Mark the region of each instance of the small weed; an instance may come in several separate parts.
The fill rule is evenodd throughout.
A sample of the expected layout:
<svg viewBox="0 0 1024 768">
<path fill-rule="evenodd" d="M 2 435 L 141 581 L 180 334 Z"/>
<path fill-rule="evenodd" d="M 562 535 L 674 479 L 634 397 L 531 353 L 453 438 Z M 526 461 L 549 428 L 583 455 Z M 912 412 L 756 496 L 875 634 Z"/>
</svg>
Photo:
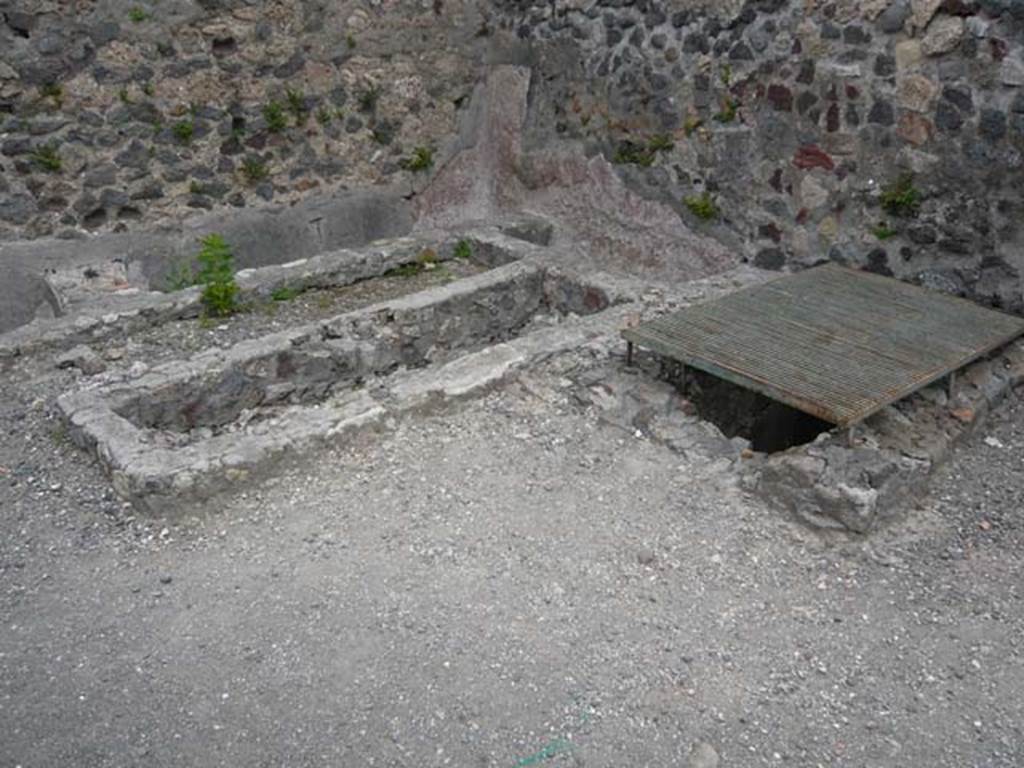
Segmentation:
<svg viewBox="0 0 1024 768">
<path fill-rule="evenodd" d="M 652 152 L 666 152 L 671 151 L 674 147 L 674 143 L 671 136 L 666 134 L 658 134 L 651 137 L 648 142 L 648 149 Z"/>
<path fill-rule="evenodd" d="M 653 163 L 657 154 L 644 146 L 631 141 L 624 141 L 620 143 L 611 161 L 615 164 L 631 164 L 643 167 L 650 167 Z"/>
<path fill-rule="evenodd" d="M 333 299 L 332 294 L 325 292 L 321 292 L 317 297 L 316 303 L 318 308 L 322 310 L 330 309 L 333 303 Z"/>
<path fill-rule="evenodd" d="M 194 135 L 194 123 L 190 118 L 176 122 L 172 127 L 172 133 L 182 144 L 190 144 Z"/>
<path fill-rule="evenodd" d="M 151 97 L 155 94 L 155 89 L 152 83 L 148 81 L 142 86 L 142 91 L 146 96 Z"/>
<path fill-rule="evenodd" d="M 684 123 L 684 131 L 686 136 L 689 137 L 698 129 L 703 125 L 703 120 L 696 116 L 689 116 Z"/>
<path fill-rule="evenodd" d="M 145 9 L 139 6 L 134 6 L 129 10 L 128 15 L 129 19 L 134 23 L 140 23 L 146 21 L 149 17 Z"/>
<path fill-rule="evenodd" d="M 274 290 L 271 294 L 271 299 L 276 302 L 285 302 L 293 300 L 300 295 L 301 291 L 295 288 L 285 285 Z"/>
<path fill-rule="evenodd" d="M 720 74 L 722 84 L 727 88 L 731 85 L 732 77 L 732 70 L 731 65 L 726 64 L 721 67 Z"/>
<path fill-rule="evenodd" d="M 346 44 L 349 49 L 355 49 L 357 44 L 355 37 L 351 34 L 346 36 Z"/>
<path fill-rule="evenodd" d="M 873 228 L 872 231 L 873 235 L 879 240 L 884 241 L 890 239 L 898 234 L 898 231 L 889 227 L 887 223 L 883 221 Z"/>
<path fill-rule="evenodd" d="M 47 171 L 55 173 L 60 171 L 62 167 L 62 161 L 58 151 L 58 145 L 55 143 L 41 145 L 36 147 L 31 154 L 31 160 L 40 167 Z"/>
<path fill-rule="evenodd" d="M 883 189 L 880 198 L 881 206 L 885 212 L 898 217 L 908 218 L 916 215 L 920 206 L 920 193 L 913 184 L 913 174 L 905 174 Z"/>
<path fill-rule="evenodd" d="M 129 91 L 127 87 L 123 87 L 118 91 L 118 96 L 120 101 L 125 104 L 130 104 L 132 103 Z"/>
<path fill-rule="evenodd" d="M 287 89 L 286 94 L 288 109 L 294 116 L 296 125 L 300 126 L 304 124 L 308 116 L 308 111 L 306 107 L 306 102 L 304 94 L 300 91 L 291 89 Z"/>
<path fill-rule="evenodd" d="M 734 122 L 737 116 L 737 106 L 730 96 L 726 95 L 721 102 L 721 109 L 714 117 L 715 121 L 725 124 Z"/>
<path fill-rule="evenodd" d="M 467 240 L 460 240 L 455 246 L 453 252 L 454 259 L 468 260 L 472 258 L 472 248 L 470 244 Z"/>
<path fill-rule="evenodd" d="M 434 153 L 431 147 L 421 146 L 414 149 L 413 154 L 401 162 L 401 166 L 405 169 L 412 172 L 421 172 L 429 170 L 433 166 L 434 160 Z"/>
<path fill-rule="evenodd" d="M 438 254 L 431 248 L 425 248 L 417 257 L 417 263 L 425 267 L 429 268 L 438 263 L 439 259 Z"/>
<path fill-rule="evenodd" d="M 226 317 L 238 310 L 237 297 L 239 289 L 234 277 L 233 255 L 229 245 L 220 234 L 211 234 L 201 240 L 202 247 L 197 257 L 200 265 L 197 282 L 203 286 L 202 300 L 208 316 Z"/>
<path fill-rule="evenodd" d="M 644 167 L 650 167 L 655 161 L 658 153 L 671 151 L 675 146 L 671 136 L 666 134 L 657 134 L 652 136 L 643 144 L 627 140 L 620 142 L 611 162 L 618 164 L 632 164 Z"/>
<path fill-rule="evenodd" d="M 190 183 L 189 190 L 191 194 L 196 195 L 200 195 L 204 194 L 205 189 L 203 185 L 198 181 L 192 180 Z"/>
<path fill-rule="evenodd" d="M 331 123 L 335 115 L 328 109 L 322 107 L 316 112 L 316 117 L 319 123 L 325 126 Z"/>
<path fill-rule="evenodd" d="M 40 86 L 39 90 L 40 96 L 45 99 L 52 99 L 55 106 L 59 109 L 63 104 L 63 89 L 61 85 L 57 83 L 48 83 Z"/>
<path fill-rule="evenodd" d="M 285 115 L 284 108 L 278 101 L 271 101 L 263 107 L 262 113 L 267 126 L 267 130 L 272 133 L 282 133 L 287 127 L 287 121 Z"/>
<path fill-rule="evenodd" d="M 357 99 L 360 110 L 364 112 L 373 112 L 376 108 L 382 95 L 380 87 L 376 85 L 371 85 L 359 93 Z"/>
<path fill-rule="evenodd" d="M 241 170 L 246 179 L 250 184 L 254 184 L 266 179 L 269 175 L 269 171 L 265 163 L 257 157 L 246 157 L 242 163 Z"/>
<path fill-rule="evenodd" d="M 718 207 L 710 193 L 704 191 L 703 195 L 686 197 L 683 201 L 687 208 L 698 218 L 705 221 L 709 221 L 719 217 L 720 211 Z"/>
</svg>

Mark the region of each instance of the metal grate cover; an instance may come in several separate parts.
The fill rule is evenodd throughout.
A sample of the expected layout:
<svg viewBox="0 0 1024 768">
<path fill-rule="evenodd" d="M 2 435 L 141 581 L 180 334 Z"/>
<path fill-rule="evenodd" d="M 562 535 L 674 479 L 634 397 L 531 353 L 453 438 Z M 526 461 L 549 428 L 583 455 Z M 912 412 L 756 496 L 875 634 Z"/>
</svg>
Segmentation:
<svg viewBox="0 0 1024 768">
<path fill-rule="evenodd" d="M 625 340 L 760 393 L 839 426 L 850 426 L 1024 334 L 1024 319 L 987 309 L 957 297 L 934 292 L 893 279 L 828 263 L 674 313 L 622 332 Z"/>
</svg>

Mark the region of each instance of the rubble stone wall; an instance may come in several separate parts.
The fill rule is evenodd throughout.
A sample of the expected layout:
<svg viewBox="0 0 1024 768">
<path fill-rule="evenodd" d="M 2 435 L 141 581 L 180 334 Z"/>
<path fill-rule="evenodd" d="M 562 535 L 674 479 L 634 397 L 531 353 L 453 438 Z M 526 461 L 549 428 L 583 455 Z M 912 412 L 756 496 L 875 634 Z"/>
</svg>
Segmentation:
<svg viewBox="0 0 1024 768">
<path fill-rule="evenodd" d="M 286 204 L 305 197 L 388 182 L 413 189 L 427 173 L 402 167 L 421 147 L 440 155 L 455 136 L 457 111 L 473 90 L 487 42 L 478 8 L 462 0 L 362 2 L 343 0 L 0 0 L 0 241 L 151 228 L 210 210 Z"/>
<path fill-rule="evenodd" d="M 460 145 L 459 124 L 488 64 L 514 63 L 531 67 L 530 114 L 523 149 L 545 149 L 570 141 L 608 158 L 635 192 L 668 205 L 695 231 L 713 236 L 756 265 L 777 270 L 833 259 L 958 293 L 1009 309 L 1023 310 L 1024 203 L 1019 192 L 1024 170 L 1024 4 L 1016 0 L 373 0 L 172 0 L 0 0 L 0 241 L 174 225 L 193 213 L 286 204 L 342 189 L 390 183 L 412 199 Z M 546 178 L 541 152 L 521 168 L 526 186 Z M 413 171 L 418 148 L 434 149 L 432 167 Z"/>
<path fill-rule="evenodd" d="M 774 269 L 831 259 L 967 295 L 1004 308 L 1023 309 L 1020 272 L 1024 266 L 1023 199 L 1019 193 L 1024 169 L 1024 4 L 1015 0 L 745 0 L 702 2 L 674 0 L 554 0 L 500 0 L 502 29 L 536 52 L 533 132 L 580 139 L 615 162 L 637 190 L 669 202 L 693 227 L 717 234 L 758 266 Z"/>
</svg>

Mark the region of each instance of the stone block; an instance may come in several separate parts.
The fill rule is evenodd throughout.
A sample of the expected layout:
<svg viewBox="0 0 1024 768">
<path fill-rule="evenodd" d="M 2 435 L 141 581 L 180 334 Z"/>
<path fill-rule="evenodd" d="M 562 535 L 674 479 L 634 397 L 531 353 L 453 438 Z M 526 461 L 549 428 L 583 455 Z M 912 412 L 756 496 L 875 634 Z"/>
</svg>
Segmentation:
<svg viewBox="0 0 1024 768">
<path fill-rule="evenodd" d="M 954 16 L 940 16 L 929 25 L 925 34 L 921 41 L 921 51 L 926 56 L 938 56 L 953 51 L 959 44 L 964 34 L 964 22 L 962 18 Z"/>
</svg>

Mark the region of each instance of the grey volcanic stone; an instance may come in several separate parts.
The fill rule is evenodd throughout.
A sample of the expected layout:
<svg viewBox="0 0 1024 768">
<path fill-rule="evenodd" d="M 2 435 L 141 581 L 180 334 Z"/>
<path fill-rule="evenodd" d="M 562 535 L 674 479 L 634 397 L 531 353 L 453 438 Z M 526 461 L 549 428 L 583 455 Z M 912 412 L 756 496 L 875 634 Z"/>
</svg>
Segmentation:
<svg viewBox="0 0 1024 768">
<path fill-rule="evenodd" d="M 877 25 L 882 32 L 889 34 L 894 34 L 900 32 L 903 28 L 906 21 L 909 17 L 911 11 L 909 2 L 906 0 L 896 0 L 881 14 L 877 20 Z"/>
<path fill-rule="evenodd" d="M 892 103 L 886 100 L 880 99 L 874 102 L 868 116 L 868 122 L 884 126 L 892 126 L 895 122 L 895 113 Z"/>
<path fill-rule="evenodd" d="M 981 111 L 980 119 L 978 129 L 979 135 L 988 140 L 993 141 L 998 141 L 1005 138 L 1007 130 L 1007 121 L 1006 114 L 999 110 L 986 108 Z"/>
<path fill-rule="evenodd" d="M 56 364 L 58 368 L 77 368 L 87 375 L 91 376 L 104 372 L 107 368 L 106 364 L 100 356 L 88 346 L 80 345 L 57 357 Z"/>
</svg>

